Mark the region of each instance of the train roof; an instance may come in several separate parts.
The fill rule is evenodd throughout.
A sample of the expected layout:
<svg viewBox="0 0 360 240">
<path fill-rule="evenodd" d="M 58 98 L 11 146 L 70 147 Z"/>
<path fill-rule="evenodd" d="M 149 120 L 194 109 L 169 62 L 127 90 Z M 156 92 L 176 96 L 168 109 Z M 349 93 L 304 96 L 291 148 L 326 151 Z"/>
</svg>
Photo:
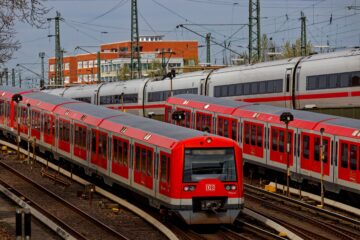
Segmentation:
<svg viewBox="0 0 360 240">
<path fill-rule="evenodd" d="M 204 96 L 189 94 L 182 94 L 169 98 L 167 102 L 171 104 L 177 104 L 181 106 L 207 110 L 239 117 L 252 118 L 256 118 L 277 123 L 281 123 L 278 117 L 274 118 L 273 116 L 279 116 L 284 112 L 291 112 L 295 121 L 289 124 L 307 129 L 319 130 L 322 126 L 331 127 L 336 127 L 339 129 L 331 129 L 327 132 L 335 132 L 340 135 L 354 137 L 353 133 L 360 130 L 360 120 L 341 117 L 318 113 L 284 108 L 268 105 L 263 105 L 251 103 L 241 102 L 231 100 L 215 98 Z"/>
<path fill-rule="evenodd" d="M 351 48 L 349 49 L 345 49 L 345 50 L 327 53 L 315 54 L 307 56 L 302 59 L 302 63 L 303 62 L 318 60 L 329 59 L 334 58 L 347 57 L 351 56 L 360 55 L 360 49 L 358 48 Z"/>
<path fill-rule="evenodd" d="M 80 120 L 80 119 L 84 122 L 107 129 L 111 131 L 115 131 L 114 127 L 117 128 L 119 134 L 123 126 L 124 126 L 162 137 L 167 139 L 171 139 L 177 141 L 185 140 L 185 139 L 204 136 L 204 133 L 199 131 L 185 128 L 166 123 L 151 119 L 145 118 L 111 109 L 82 102 L 71 99 L 64 98 L 41 92 L 33 92 L 29 91 L 25 93 L 23 89 L 19 89 L 8 87 L 6 88 L 2 87 L 1 90 L 11 95 L 18 93 L 24 93 L 25 102 L 31 102 L 38 108 L 44 109 L 52 111 L 56 108 L 55 112 L 67 115 L 67 117 Z M 170 142 L 166 142 L 165 145 L 169 147 Z M 111 122 L 113 126 L 106 126 Z M 88 118 L 83 119 L 84 115 Z"/>
</svg>

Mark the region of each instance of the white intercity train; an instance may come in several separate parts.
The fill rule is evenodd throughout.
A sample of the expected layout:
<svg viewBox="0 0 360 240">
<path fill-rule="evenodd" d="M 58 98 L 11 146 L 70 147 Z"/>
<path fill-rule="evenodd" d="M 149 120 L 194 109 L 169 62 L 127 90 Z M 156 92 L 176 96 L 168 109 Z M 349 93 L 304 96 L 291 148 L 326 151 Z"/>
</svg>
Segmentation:
<svg viewBox="0 0 360 240">
<path fill-rule="evenodd" d="M 104 105 L 110 108 L 125 110 L 131 113 L 145 116 L 152 115 L 162 115 L 165 102 L 169 96 L 174 95 L 188 93 L 248 102 L 266 104 L 295 109 L 338 109 L 342 111 L 349 108 L 354 117 L 360 117 L 360 49 L 354 48 L 337 52 L 327 53 L 248 65 L 228 67 L 216 70 L 208 70 L 182 74 L 162 79 L 150 78 L 99 84 L 77 86 L 65 88 L 44 90 L 49 93 L 99 105 Z"/>
</svg>

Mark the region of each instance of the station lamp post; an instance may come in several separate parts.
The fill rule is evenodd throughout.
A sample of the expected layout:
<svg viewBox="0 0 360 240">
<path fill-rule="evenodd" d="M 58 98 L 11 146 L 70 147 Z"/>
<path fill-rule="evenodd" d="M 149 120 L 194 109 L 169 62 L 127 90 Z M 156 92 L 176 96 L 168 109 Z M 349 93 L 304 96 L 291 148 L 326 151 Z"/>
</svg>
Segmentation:
<svg viewBox="0 0 360 240">
<path fill-rule="evenodd" d="M 290 196 L 289 186 L 290 170 L 289 153 L 290 155 L 290 144 L 288 140 L 288 126 L 290 122 L 294 120 L 294 116 L 289 112 L 283 112 L 280 117 L 280 121 L 284 122 L 286 126 L 285 136 L 286 150 L 286 154 L 287 170 L 287 174 L 286 178 L 287 182 L 287 196 Z"/>
<path fill-rule="evenodd" d="M 326 129 L 322 128 L 320 130 L 320 152 L 321 170 L 321 203 L 320 207 L 323 208 L 324 206 L 324 158 L 325 160 L 324 152 L 323 135 L 325 130 Z"/>
<path fill-rule="evenodd" d="M 17 127 L 17 151 L 18 161 L 20 158 L 20 111 L 19 104 L 23 99 L 22 95 L 18 94 L 14 94 L 12 97 L 12 101 L 16 102 L 16 109 Z"/>
</svg>

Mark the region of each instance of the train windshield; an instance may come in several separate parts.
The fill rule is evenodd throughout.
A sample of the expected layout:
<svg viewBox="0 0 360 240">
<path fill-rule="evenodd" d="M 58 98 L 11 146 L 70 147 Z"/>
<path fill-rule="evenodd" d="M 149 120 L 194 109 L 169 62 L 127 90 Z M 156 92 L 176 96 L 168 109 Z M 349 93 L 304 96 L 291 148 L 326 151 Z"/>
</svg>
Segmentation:
<svg viewBox="0 0 360 240">
<path fill-rule="evenodd" d="M 216 178 L 222 181 L 236 181 L 237 179 L 236 175 L 235 156 L 233 148 L 226 148 L 224 149 L 185 149 L 184 174 L 184 182 L 197 182 L 203 179 Z"/>
</svg>

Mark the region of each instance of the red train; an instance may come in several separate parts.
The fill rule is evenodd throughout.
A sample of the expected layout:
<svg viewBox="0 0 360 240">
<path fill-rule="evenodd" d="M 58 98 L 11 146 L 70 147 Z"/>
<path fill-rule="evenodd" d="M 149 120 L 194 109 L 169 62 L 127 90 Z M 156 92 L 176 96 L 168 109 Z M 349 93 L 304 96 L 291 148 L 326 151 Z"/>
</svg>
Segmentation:
<svg viewBox="0 0 360 240">
<path fill-rule="evenodd" d="M 345 190 L 360 194 L 360 120 L 350 119 L 328 115 L 280 108 L 273 106 L 255 104 L 188 94 L 173 96 L 168 99 L 165 108 L 165 121 L 174 123 L 188 128 L 192 128 L 217 134 L 238 141 L 243 150 L 243 155 L 245 163 L 285 172 L 289 163 L 292 179 L 299 182 L 308 181 L 319 182 L 321 177 L 321 159 L 323 155 L 323 170 L 326 190 L 334 192 Z M 288 136 L 286 141 L 286 128 L 284 123 L 280 121 L 280 117 L 283 112 L 290 112 L 295 119 L 289 125 Z M 321 139 L 323 139 L 323 153 L 321 156 Z"/>
<path fill-rule="evenodd" d="M 169 124 L 136 116 L 74 100 L 59 97 L 36 91 L 26 91 L 16 88 L 0 87 L 0 126 L 2 133 L 6 136 L 16 136 L 19 129 L 22 139 L 27 140 L 28 132 L 37 139 L 36 143 L 40 151 L 56 159 L 64 159 L 84 169 L 87 174 L 95 174 L 102 177 L 105 183 L 112 185 L 117 184 L 139 194 L 148 199 L 150 205 L 160 209 L 165 209 L 178 215 L 188 224 L 209 224 L 232 223 L 237 216 L 243 206 L 242 163 L 242 151 L 236 142 L 226 138 L 197 131 L 174 126 Z M 18 126 L 16 119 L 17 114 L 21 118 Z M 21 96 L 22 100 L 17 105 L 16 101 Z M 30 115 L 30 125 L 26 124 Z"/>
</svg>

